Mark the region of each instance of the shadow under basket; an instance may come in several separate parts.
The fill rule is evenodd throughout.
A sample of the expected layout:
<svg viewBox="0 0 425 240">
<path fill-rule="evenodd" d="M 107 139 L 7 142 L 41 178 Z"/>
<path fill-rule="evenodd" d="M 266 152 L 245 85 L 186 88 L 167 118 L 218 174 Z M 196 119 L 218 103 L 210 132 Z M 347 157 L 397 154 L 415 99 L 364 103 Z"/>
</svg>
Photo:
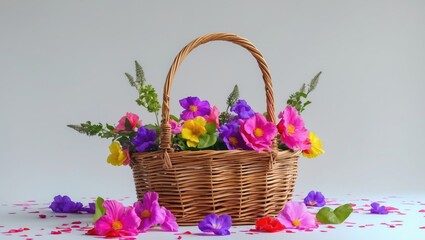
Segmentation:
<svg viewBox="0 0 425 240">
<path fill-rule="evenodd" d="M 154 152 L 134 153 L 131 165 L 138 199 L 142 201 L 144 193 L 151 191 L 159 193 L 159 203 L 164 206 L 176 216 L 179 225 L 197 225 L 207 214 L 214 213 L 219 215 L 226 214 L 230 215 L 234 225 L 253 224 L 258 218 L 266 216 L 276 216 L 287 201 L 291 200 L 297 176 L 298 159 L 300 152 L 278 149 L 277 139 L 273 140 L 270 152 L 258 152 L 251 150 L 224 150 L 176 151 L 172 148 L 170 118 L 170 89 L 177 70 L 185 58 L 192 50 L 201 45 L 213 41 L 227 41 L 247 49 L 256 60 L 264 81 L 267 113 L 267 120 L 276 124 L 274 104 L 274 97 L 271 77 L 268 66 L 259 50 L 250 42 L 246 39 L 231 33 L 211 33 L 200 37 L 187 44 L 174 59 L 167 76 L 164 86 L 162 109 L 162 119 L 159 150 Z"/>
<path fill-rule="evenodd" d="M 297 176 L 297 162 L 299 154 L 291 151 L 278 151 L 274 161 L 270 159 L 270 153 L 260 153 L 244 150 L 220 151 L 208 150 L 204 151 L 189 151 L 168 153 L 174 167 L 165 170 L 163 166 L 162 152 L 139 153 L 133 154 L 134 160 L 132 166 L 138 200 L 142 200 L 145 193 L 152 190 L 159 194 L 159 202 L 173 213 L 177 218 L 179 225 L 197 225 L 208 213 L 229 214 L 234 225 L 254 224 L 257 219 L 264 216 L 276 216 L 287 201 L 291 200 Z"/>
</svg>

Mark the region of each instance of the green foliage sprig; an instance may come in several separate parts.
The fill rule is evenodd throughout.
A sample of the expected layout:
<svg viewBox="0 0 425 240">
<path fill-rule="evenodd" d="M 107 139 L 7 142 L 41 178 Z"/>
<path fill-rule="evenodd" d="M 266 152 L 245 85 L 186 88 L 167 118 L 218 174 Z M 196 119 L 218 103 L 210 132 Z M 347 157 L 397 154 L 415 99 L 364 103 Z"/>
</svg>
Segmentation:
<svg viewBox="0 0 425 240">
<path fill-rule="evenodd" d="M 305 110 L 305 107 L 310 104 L 311 104 L 311 101 L 307 100 L 307 98 L 308 94 L 312 92 L 317 86 L 321 72 L 319 72 L 319 73 L 315 75 L 315 77 L 311 80 L 309 84 L 307 85 L 304 83 L 300 89 L 300 90 L 296 92 L 291 95 L 287 102 L 287 104 L 292 106 L 297 109 L 299 113 L 300 113 Z"/>
<path fill-rule="evenodd" d="M 101 123 L 97 124 L 93 124 L 89 121 L 84 122 L 86 123 L 82 123 L 79 125 L 71 125 L 73 124 L 67 125 L 67 126 L 79 132 L 80 133 L 85 134 L 89 136 L 98 136 L 102 138 L 112 138 L 117 137 L 117 134 L 113 133 L 112 130 L 114 130 L 114 126 L 108 124 L 104 127 Z"/>
<path fill-rule="evenodd" d="M 230 117 L 229 109 L 236 103 L 239 98 L 239 90 L 237 85 L 235 85 L 232 91 L 229 95 L 226 102 L 227 106 L 226 111 L 221 113 L 219 116 L 219 120 L 220 124 L 224 124 L 224 123 L 228 122 L 228 121 Z"/>
<path fill-rule="evenodd" d="M 156 121 L 159 126 L 159 110 L 162 108 L 158 100 L 158 96 L 154 87 L 150 84 L 146 84 L 146 80 L 145 78 L 143 69 L 139 63 L 135 60 L 136 74 L 136 78 L 129 74 L 130 73 L 125 73 L 131 86 L 135 87 L 137 90 L 139 95 L 137 99 L 135 100 L 138 105 L 146 108 L 148 112 L 155 113 Z"/>
<path fill-rule="evenodd" d="M 148 112 L 155 113 L 157 124 L 146 126 L 150 129 L 154 129 L 158 132 L 159 126 L 159 122 L 158 117 L 161 106 L 158 100 L 158 96 L 155 90 L 152 85 L 146 83 L 146 81 L 143 70 L 140 64 L 135 60 L 136 75 L 136 79 L 131 74 L 125 73 L 130 85 L 138 90 L 138 98 L 135 100 L 138 105 L 146 108 Z M 66 125 L 69 127 L 83 134 L 90 136 L 96 136 L 107 139 L 111 137 L 113 141 L 118 141 L 123 148 L 129 148 L 132 152 L 134 147 L 131 143 L 131 139 L 134 138 L 137 133 L 133 131 L 131 124 L 128 119 L 126 119 L 124 131 L 115 131 L 115 127 L 109 124 L 94 124 L 88 121 L 79 125 Z"/>
</svg>

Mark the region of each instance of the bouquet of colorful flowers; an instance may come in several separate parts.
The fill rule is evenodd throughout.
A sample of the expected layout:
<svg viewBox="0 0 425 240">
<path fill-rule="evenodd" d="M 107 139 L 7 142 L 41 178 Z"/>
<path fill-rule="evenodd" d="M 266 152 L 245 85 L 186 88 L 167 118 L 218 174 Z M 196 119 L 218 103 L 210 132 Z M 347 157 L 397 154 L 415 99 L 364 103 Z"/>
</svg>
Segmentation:
<svg viewBox="0 0 425 240">
<path fill-rule="evenodd" d="M 275 124 L 267 120 L 267 115 L 254 111 L 245 100 L 239 98 L 239 92 L 237 84 L 227 99 L 227 109 L 221 113 L 218 108 L 207 101 L 195 96 L 190 96 L 179 100 L 180 105 L 183 109 L 179 116 L 170 116 L 169 123 L 172 129 L 172 148 L 176 151 L 223 150 L 250 150 L 259 152 L 266 151 L 271 152 L 273 141 L 277 135 L 279 149 L 299 151 L 306 157 L 313 158 L 323 153 L 322 143 L 315 133 L 307 130 L 300 114 L 311 101 L 307 100 L 308 95 L 316 88 L 321 73 L 318 73 L 309 84 L 305 84 L 287 100 L 287 106 L 278 114 L 279 122 Z M 138 90 L 137 104 L 145 108 L 149 112 L 155 114 L 156 124 L 144 124 L 137 114 L 128 112 L 119 120 L 116 126 L 109 124 L 93 124 L 89 121 L 76 125 L 67 125 L 79 132 L 89 135 L 113 139 L 109 147 L 110 153 L 106 161 L 114 166 L 127 165 L 132 162 L 132 153 L 157 151 L 160 143 L 160 124 L 158 118 L 159 112 L 161 108 L 155 88 L 151 85 L 146 83 L 143 70 L 140 64 L 136 60 L 136 77 L 126 73 L 130 85 Z"/>
</svg>

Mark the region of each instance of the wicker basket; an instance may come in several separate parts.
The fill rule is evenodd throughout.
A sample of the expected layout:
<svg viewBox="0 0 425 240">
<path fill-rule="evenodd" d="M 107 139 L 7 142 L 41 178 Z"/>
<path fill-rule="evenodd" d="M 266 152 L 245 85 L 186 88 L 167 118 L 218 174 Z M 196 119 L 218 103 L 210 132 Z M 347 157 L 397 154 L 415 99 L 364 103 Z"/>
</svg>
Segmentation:
<svg viewBox="0 0 425 240">
<path fill-rule="evenodd" d="M 225 33 L 212 33 L 200 37 L 187 44 L 176 57 L 168 73 L 164 87 L 162 110 L 162 127 L 160 150 L 155 152 L 137 153 L 133 155 L 132 168 L 138 199 L 142 199 L 145 192 L 150 191 L 159 192 L 159 203 L 175 214 L 180 225 L 197 225 L 208 213 L 227 214 L 232 215 L 232 221 L 234 225 L 252 224 L 260 217 L 268 215 L 276 215 L 282 208 L 287 201 L 291 199 L 297 175 L 297 163 L 299 152 L 278 150 L 275 139 L 272 153 L 246 150 L 227 150 L 217 151 L 211 150 L 174 152 L 171 146 L 171 128 L 169 124 L 169 102 L 171 85 L 177 69 L 187 55 L 198 46 L 211 41 L 226 41 L 231 42 L 247 49 L 257 61 L 264 80 L 269 121 L 275 122 L 274 102 L 271 78 L 268 67 L 261 53 L 248 40 L 233 34 Z"/>
</svg>

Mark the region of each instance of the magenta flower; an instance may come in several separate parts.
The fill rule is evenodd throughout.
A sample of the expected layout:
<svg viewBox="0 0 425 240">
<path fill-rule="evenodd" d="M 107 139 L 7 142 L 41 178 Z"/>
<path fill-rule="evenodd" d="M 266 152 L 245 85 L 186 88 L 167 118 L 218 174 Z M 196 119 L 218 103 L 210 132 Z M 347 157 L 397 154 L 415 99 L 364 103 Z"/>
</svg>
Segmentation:
<svg viewBox="0 0 425 240">
<path fill-rule="evenodd" d="M 247 146 L 253 149 L 258 152 L 265 150 L 272 151 L 270 147 L 272 143 L 273 138 L 277 135 L 277 131 L 276 126 L 272 123 L 267 121 L 263 115 L 259 113 L 257 113 L 252 117 L 244 121 L 239 119 L 240 128 L 240 132 Z"/>
<path fill-rule="evenodd" d="M 284 111 L 279 114 L 280 121 L 277 126 L 278 130 L 281 135 L 281 141 L 289 148 L 295 150 L 305 150 L 310 148 L 310 143 L 308 140 L 309 131 L 305 128 L 303 120 L 296 109 L 289 105 L 284 109 Z"/>
<path fill-rule="evenodd" d="M 149 130 L 143 126 L 138 129 L 138 131 L 136 137 L 135 137 L 131 140 L 135 147 L 138 152 L 152 151 L 157 149 L 158 145 L 156 141 L 157 136 L 155 130 Z"/>
<path fill-rule="evenodd" d="M 303 202 L 298 202 L 288 201 L 285 205 L 284 209 L 278 214 L 278 220 L 288 229 L 308 229 L 317 228 L 318 226 L 315 219 L 315 216 L 307 211 L 307 208 Z"/>
<path fill-rule="evenodd" d="M 228 150 L 241 149 L 249 149 L 246 145 L 244 139 L 243 139 L 239 130 L 239 123 L 235 121 L 236 122 L 230 122 L 223 125 L 219 127 L 218 131 L 220 134 L 219 133 L 219 138 L 223 140 L 223 141 L 226 145 Z"/>
<path fill-rule="evenodd" d="M 193 119 L 198 116 L 202 116 L 209 115 L 211 110 L 210 105 L 208 101 L 202 101 L 197 97 L 188 97 L 183 99 L 179 100 L 180 104 L 185 110 L 181 113 L 180 118 L 183 120 L 188 120 Z"/>
<path fill-rule="evenodd" d="M 321 192 L 310 191 L 306 197 L 304 198 L 304 202 L 306 206 L 310 206 L 321 207 L 327 204 L 325 198 Z"/>
<path fill-rule="evenodd" d="M 138 233 L 137 227 L 139 226 L 140 220 L 132 207 L 125 207 L 120 203 L 114 200 L 107 200 L 102 204 L 106 211 L 105 215 L 104 215 L 97 220 L 94 226 L 95 231 L 97 235 L 108 237 L 136 236 Z"/>
<path fill-rule="evenodd" d="M 173 134 L 177 134 L 181 133 L 182 129 L 182 125 L 181 122 L 178 122 L 172 119 L 169 119 L 169 123 L 171 126 L 171 130 Z"/>
<path fill-rule="evenodd" d="M 231 107 L 230 111 L 234 112 L 238 115 L 238 119 L 242 119 L 245 120 L 250 118 L 254 116 L 255 114 L 255 113 L 247 103 L 245 100 L 238 100 L 235 105 Z"/>
<path fill-rule="evenodd" d="M 213 213 L 214 214 L 209 214 L 198 224 L 198 228 L 203 232 L 212 232 L 216 235 L 230 235 L 230 231 L 229 230 L 232 225 L 232 221 L 231 216 L 230 216 L 226 214 L 221 215 L 220 217 Z"/>
<path fill-rule="evenodd" d="M 143 202 L 138 202 L 134 203 L 135 211 L 137 215 L 141 220 L 139 228 L 138 227 L 139 231 L 144 232 L 155 225 L 163 223 L 166 216 L 166 212 L 161 210 L 161 208 L 158 202 L 158 193 L 154 192 L 146 192 L 143 198 Z"/>
<path fill-rule="evenodd" d="M 174 232 L 178 231 L 178 225 L 176 221 L 176 217 L 170 211 L 164 207 L 161 207 L 161 211 L 163 211 L 165 216 L 164 221 L 161 223 L 160 224 L 161 229 L 162 229 L 165 231 L 169 231 Z"/>
<path fill-rule="evenodd" d="M 114 129 L 117 131 L 134 131 L 136 127 L 137 128 L 142 125 L 141 119 L 140 121 L 138 116 L 136 114 L 129 112 L 127 112 L 125 116 L 124 116 L 120 119 L 118 124 L 116 128 Z M 131 129 L 129 129 L 126 127 L 126 123 L 127 119 L 131 127 Z"/>
<path fill-rule="evenodd" d="M 380 206 L 380 204 L 376 202 L 373 202 L 371 205 L 370 213 L 373 214 L 388 214 L 388 210 L 386 210 L 385 206 Z"/>
<path fill-rule="evenodd" d="M 83 210 L 83 204 L 80 202 L 73 202 L 68 196 L 64 195 L 65 196 L 58 195 L 54 197 L 54 201 L 51 203 L 49 207 L 53 212 L 58 213 L 76 213 L 82 210 Z"/>
</svg>

